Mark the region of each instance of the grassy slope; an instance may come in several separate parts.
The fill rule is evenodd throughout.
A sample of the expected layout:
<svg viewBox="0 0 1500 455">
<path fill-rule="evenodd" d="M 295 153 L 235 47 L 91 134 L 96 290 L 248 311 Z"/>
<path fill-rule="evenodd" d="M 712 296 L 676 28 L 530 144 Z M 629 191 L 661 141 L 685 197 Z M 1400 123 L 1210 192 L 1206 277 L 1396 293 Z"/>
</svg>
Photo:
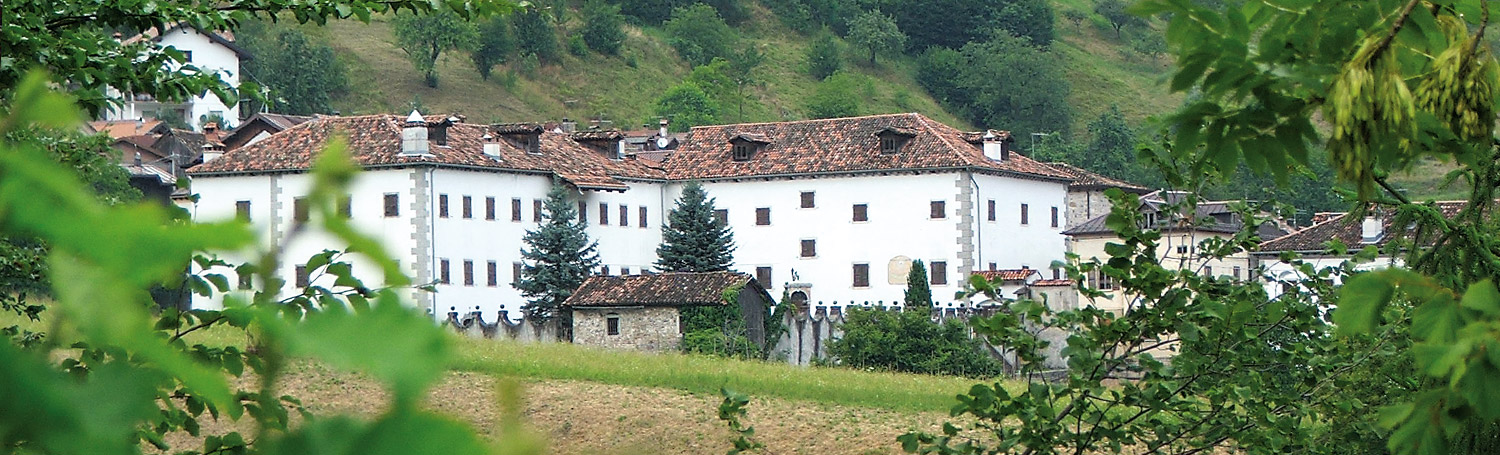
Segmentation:
<svg viewBox="0 0 1500 455">
<path fill-rule="evenodd" d="M 404 111 L 416 96 L 432 112 L 457 112 L 481 122 L 554 120 L 566 117 L 585 119 L 602 113 L 615 120 L 618 127 L 631 128 L 651 120 L 655 97 L 688 74 L 690 67 L 678 59 L 659 28 L 626 27 L 629 36 L 619 58 L 592 53 L 582 57 L 565 54 L 560 64 L 545 65 L 531 76 L 518 73 L 515 63 L 497 68 L 490 81 L 481 80 L 464 54 L 447 55 L 439 61 L 440 88 L 427 88 L 394 43 L 388 18 L 376 18 L 369 24 L 350 21 L 332 22 L 326 27 L 306 27 L 306 31 L 332 42 L 349 71 L 352 90 L 335 101 L 335 107 L 345 114 Z M 1086 124 L 1111 105 L 1118 105 L 1132 122 L 1172 110 L 1181 102 L 1181 96 L 1168 94 L 1160 82 L 1170 63 L 1133 55 L 1097 17 L 1079 27 L 1059 18 L 1055 50 L 1064 61 L 1065 76 L 1071 84 L 1075 135 L 1087 136 Z M 747 104 L 743 117 L 727 107 L 724 122 L 803 119 L 802 103 L 817 83 L 803 71 L 803 55 L 810 40 L 783 27 L 768 10 L 755 5 L 754 19 L 738 29 L 745 39 L 765 52 L 768 60 L 756 71 L 762 82 L 746 92 L 756 103 Z M 884 58 L 875 66 L 868 66 L 853 48 L 847 56 L 846 70 L 864 76 L 868 82 L 860 97 L 864 114 L 917 111 L 962 128 L 975 127 L 940 108 L 912 78 L 913 61 L 904 57 Z M 1088 11 L 1088 0 L 1057 0 L 1057 12 L 1072 9 Z M 574 17 L 564 27 L 575 31 L 581 23 Z M 637 63 L 634 69 L 626 64 L 631 58 Z"/>
</svg>

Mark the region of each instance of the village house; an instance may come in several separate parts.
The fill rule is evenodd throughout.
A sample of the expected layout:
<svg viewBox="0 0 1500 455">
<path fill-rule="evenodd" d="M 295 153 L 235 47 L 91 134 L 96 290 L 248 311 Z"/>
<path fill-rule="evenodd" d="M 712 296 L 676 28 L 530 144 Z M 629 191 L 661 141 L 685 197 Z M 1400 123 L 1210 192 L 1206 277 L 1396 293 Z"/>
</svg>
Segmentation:
<svg viewBox="0 0 1500 455">
<path fill-rule="evenodd" d="M 312 119 L 314 117 L 271 113 L 256 113 L 244 121 L 231 132 L 223 136 L 220 141 L 223 145 L 225 151 L 231 151 L 240 147 L 254 143 L 286 129 Z"/>
<path fill-rule="evenodd" d="M 163 30 L 154 28 L 125 39 L 124 43 L 150 41 L 162 48 L 173 48 L 183 53 L 189 64 L 203 71 L 212 73 L 231 86 L 238 86 L 241 75 L 241 61 L 252 59 L 251 55 L 235 43 L 233 35 L 226 31 L 204 31 L 187 24 L 179 23 L 166 26 Z M 219 118 L 221 128 L 232 129 L 240 119 L 239 104 L 229 105 L 210 92 L 193 96 L 181 102 L 169 102 L 156 99 L 149 95 L 137 93 L 124 93 L 112 88 L 108 94 L 111 98 L 123 99 L 123 104 L 107 110 L 103 115 L 103 120 L 126 120 L 157 119 L 169 112 L 181 118 L 195 129 L 200 129 L 211 118 Z"/>
<path fill-rule="evenodd" d="M 748 274 L 729 272 L 686 273 L 670 272 L 660 274 L 625 276 L 596 276 L 588 278 L 563 305 L 571 311 L 574 344 L 656 351 L 677 350 L 683 338 L 684 330 L 680 310 L 685 307 L 737 305 L 746 324 L 749 340 L 759 346 L 765 343 L 764 323 L 774 300 L 760 284 Z M 726 293 L 733 294 L 734 303 L 726 300 Z"/>
<path fill-rule="evenodd" d="M 287 253 L 281 274 L 292 284 L 323 283 L 299 262 L 327 248 L 342 248 L 326 235 L 294 229 L 307 217 L 308 172 L 316 154 L 335 136 L 348 136 L 350 153 L 364 169 L 340 211 L 383 242 L 417 283 L 436 282 L 437 293 L 411 291 L 410 299 L 434 315 L 508 312 L 516 316 L 526 300 L 510 285 L 517 280 L 524 232 L 539 226 L 541 203 L 555 178 L 570 189 L 590 237 L 599 241 L 600 275 L 636 275 L 652 271 L 663 222 L 687 181 L 701 181 L 736 236 L 735 270 L 751 274 L 773 295 L 787 294 L 804 305 L 899 305 L 912 258 L 926 261 L 935 296 L 954 295 L 970 272 L 999 267 L 1040 270 L 1065 257 L 1064 222 L 1071 174 L 1011 151 L 1008 132 L 994 131 L 964 133 L 916 113 L 788 122 L 693 127 L 660 162 L 628 153 L 624 134 L 601 130 L 573 131 L 537 124 L 470 125 L 458 117 L 412 115 L 405 118 L 389 115 L 317 117 L 226 152 L 209 154 L 189 172 L 200 197 L 192 211 L 199 220 L 247 219 L 266 243 Z"/>
<path fill-rule="evenodd" d="M 1274 296 L 1286 291 L 1297 282 L 1307 278 L 1297 266 L 1280 260 L 1282 253 L 1296 253 L 1301 261 L 1311 265 L 1314 271 L 1340 267 L 1354 258 L 1354 254 L 1367 247 L 1376 247 L 1381 250 L 1371 261 L 1357 264 L 1355 270 L 1369 270 L 1402 265 L 1400 254 L 1392 254 L 1388 247 L 1393 241 L 1409 242 L 1413 240 L 1409 234 L 1403 235 L 1393 228 L 1394 216 L 1388 210 L 1372 209 L 1362 217 L 1344 213 L 1322 214 L 1313 225 L 1289 234 L 1263 242 L 1251 256 L 1264 277 L 1267 292 Z M 1465 201 L 1437 201 L 1434 206 L 1446 217 L 1453 217 L 1467 205 Z M 1330 247 L 1334 240 L 1344 245 L 1346 251 L 1338 252 Z"/>
</svg>

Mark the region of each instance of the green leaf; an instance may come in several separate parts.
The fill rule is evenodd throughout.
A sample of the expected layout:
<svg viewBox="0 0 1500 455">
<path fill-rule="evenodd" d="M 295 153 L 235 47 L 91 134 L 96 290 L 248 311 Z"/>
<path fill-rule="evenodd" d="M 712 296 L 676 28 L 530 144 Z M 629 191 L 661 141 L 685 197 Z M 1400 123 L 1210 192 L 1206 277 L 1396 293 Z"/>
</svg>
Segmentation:
<svg viewBox="0 0 1500 455">
<path fill-rule="evenodd" d="M 1379 321 L 1381 312 L 1392 296 L 1394 288 L 1385 275 L 1373 272 L 1369 272 L 1352 276 L 1339 290 L 1339 306 L 1333 313 L 1334 322 L 1338 325 L 1337 332 L 1342 335 L 1366 333 L 1373 330 Z"/>
<path fill-rule="evenodd" d="M 365 371 L 391 385 L 397 402 L 401 404 L 411 404 L 418 398 L 423 387 L 440 374 L 445 366 L 448 347 L 446 334 L 426 317 L 400 303 L 394 292 L 387 290 L 381 292 L 369 311 L 351 312 L 341 306 L 310 313 L 301 323 L 290 323 L 274 316 L 266 317 L 267 329 L 281 332 L 292 352 L 317 357 L 337 367 Z"/>
<path fill-rule="evenodd" d="M 1450 297 L 1440 294 L 1418 306 L 1412 313 L 1412 333 L 1416 338 L 1437 343 L 1450 343 L 1455 340 L 1458 329 L 1465 325 L 1458 307 Z"/>
<path fill-rule="evenodd" d="M 1500 291 L 1497 291 L 1495 284 L 1489 279 L 1485 279 L 1471 285 L 1464 294 L 1460 303 L 1462 307 L 1480 312 L 1487 316 L 1494 317 L 1500 314 Z"/>
</svg>

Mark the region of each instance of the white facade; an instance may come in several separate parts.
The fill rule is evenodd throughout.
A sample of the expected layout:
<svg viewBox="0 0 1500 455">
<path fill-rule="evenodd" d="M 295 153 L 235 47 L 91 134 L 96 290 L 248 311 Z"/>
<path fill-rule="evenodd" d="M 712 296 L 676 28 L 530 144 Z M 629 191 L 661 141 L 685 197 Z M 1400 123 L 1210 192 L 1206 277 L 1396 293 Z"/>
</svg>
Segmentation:
<svg viewBox="0 0 1500 455">
<path fill-rule="evenodd" d="M 229 106 L 210 91 L 179 103 L 159 102 L 146 95 L 123 93 L 111 89 L 109 95 L 123 98 L 123 105 L 113 107 L 104 114 L 104 120 L 132 120 L 144 118 L 157 118 L 163 110 L 175 110 L 196 130 L 201 130 L 204 117 L 218 115 L 228 124 L 219 126 L 226 129 L 235 127 L 240 119 L 238 105 Z M 166 34 L 157 37 L 156 44 L 163 48 L 174 48 L 187 54 L 189 63 L 203 71 L 213 73 L 232 87 L 238 87 L 240 80 L 240 55 L 233 49 L 212 39 L 192 27 L 180 26 L 171 28 Z"/>
</svg>

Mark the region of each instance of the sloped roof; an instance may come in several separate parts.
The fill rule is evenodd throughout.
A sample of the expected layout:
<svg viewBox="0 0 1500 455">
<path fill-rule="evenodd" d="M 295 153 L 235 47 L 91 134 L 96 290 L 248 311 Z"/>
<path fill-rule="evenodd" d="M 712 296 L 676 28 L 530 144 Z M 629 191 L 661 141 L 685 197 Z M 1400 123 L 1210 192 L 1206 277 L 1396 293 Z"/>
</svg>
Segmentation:
<svg viewBox="0 0 1500 455">
<path fill-rule="evenodd" d="M 1345 213 L 1289 234 L 1260 243 L 1258 253 L 1277 253 L 1285 251 L 1308 252 L 1324 251 L 1328 242 L 1336 238 L 1349 247 L 1354 248 L 1369 244 L 1363 243 L 1363 219 Z M 1440 201 L 1435 203 L 1437 209 L 1446 217 L 1453 217 L 1466 206 L 1467 201 Z M 1393 215 L 1380 216 L 1382 233 L 1392 233 Z M 1383 246 L 1398 236 L 1384 235 L 1371 244 Z"/>
<path fill-rule="evenodd" d="M 1066 279 L 1045 279 L 1034 282 L 1029 286 L 1036 287 L 1044 287 L 1063 286 L 1070 287 L 1074 285 L 1074 281 Z"/>
<path fill-rule="evenodd" d="M 1150 192 L 1147 188 L 1127 182 L 1109 177 L 1063 162 L 1048 162 L 1047 164 L 1069 175 L 1073 181 L 1069 186 L 1069 190 L 1083 190 L 1117 188 L 1130 193 L 1143 194 Z"/>
<path fill-rule="evenodd" d="M 577 308 L 596 307 L 644 306 L 693 306 L 726 305 L 722 295 L 724 290 L 736 285 L 748 285 L 753 280 L 749 274 L 727 272 L 670 272 L 652 275 L 608 276 L 594 276 L 589 278 L 564 302 L 564 306 Z"/>
<path fill-rule="evenodd" d="M 689 179 L 709 179 L 806 174 L 844 173 L 896 170 L 935 170 L 963 168 L 1027 178 L 1062 181 L 1071 179 L 1067 174 L 1052 167 L 1015 153 L 1003 162 L 984 157 L 981 146 L 967 141 L 967 134 L 916 113 L 905 113 L 802 121 L 701 126 L 692 128 L 678 148 L 664 163 L 672 178 Z M 747 161 L 733 161 L 731 140 L 735 138 L 763 138 L 768 142 Z M 879 133 L 892 129 L 911 131 L 913 135 L 896 153 L 884 154 L 880 152 Z"/>
<path fill-rule="evenodd" d="M 1004 281 L 1023 281 L 1035 275 L 1039 276 L 1040 272 L 1034 269 L 1024 268 L 1018 269 L 1006 269 L 978 271 L 972 273 L 982 276 L 988 280 L 992 280 L 999 276 Z"/>
<path fill-rule="evenodd" d="M 161 32 L 159 28 L 153 27 L 141 33 L 122 40 L 122 44 L 130 44 L 145 40 L 157 41 L 163 35 L 184 27 L 190 27 L 199 33 L 207 37 L 212 41 L 228 48 L 234 52 L 243 60 L 253 60 L 253 55 L 243 48 L 236 44 L 233 33 L 228 31 L 220 31 L 208 32 L 181 22 L 169 24 L 165 28 L 166 32 Z"/>
<path fill-rule="evenodd" d="M 313 119 L 313 116 L 301 116 L 285 114 L 265 113 L 257 113 L 240 124 L 238 128 L 221 138 L 221 142 L 225 144 L 227 149 L 237 148 L 250 141 L 254 136 L 264 132 L 273 134 Z M 253 127 L 257 124 L 264 125 L 264 129 Z"/>
<path fill-rule="evenodd" d="M 122 167 L 125 168 L 132 178 L 148 178 L 153 179 L 163 185 L 175 185 L 177 180 L 172 172 L 150 164 L 123 164 Z"/>
<path fill-rule="evenodd" d="M 401 155 L 401 132 L 406 118 L 394 115 L 368 115 L 343 117 L 320 117 L 292 127 L 265 139 L 228 152 L 220 158 L 191 168 L 188 172 L 194 175 L 213 175 L 304 171 L 309 169 L 315 157 L 332 137 L 342 135 L 348 137 L 350 153 L 358 164 L 368 167 L 423 165 L 443 165 L 473 168 L 555 174 L 563 177 L 585 189 L 625 189 L 625 185 L 615 178 L 662 179 L 666 176 L 661 169 L 639 160 L 610 160 L 571 139 L 567 133 L 540 132 L 541 153 L 529 153 L 507 141 L 497 141 L 501 149 L 498 160 L 483 154 L 482 136 L 494 130 L 490 126 L 461 123 L 455 123 L 448 127 L 446 146 L 431 142 L 428 155 Z M 424 119 L 433 126 L 447 121 L 447 116 L 429 116 Z"/>
<path fill-rule="evenodd" d="M 1231 234 L 1238 232 L 1244 224 L 1232 209 L 1232 205 L 1239 201 L 1212 201 L 1202 200 L 1193 207 L 1193 217 L 1179 216 L 1169 213 L 1165 216 L 1157 215 L 1154 228 L 1163 231 L 1184 231 L 1213 232 Z M 1190 197 L 1187 192 L 1157 190 L 1140 197 L 1142 213 L 1160 213 L 1177 208 Z M 1072 228 L 1062 231 L 1063 235 L 1114 235 L 1113 231 L 1107 227 L 1106 222 L 1108 215 L 1106 214 L 1088 220 Z M 1268 221 L 1257 227 L 1257 234 L 1262 238 L 1276 238 L 1287 234 L 1276 222 Z M 1220 218 L 1230 218 L 1229 222 Z"/>
</svg>

